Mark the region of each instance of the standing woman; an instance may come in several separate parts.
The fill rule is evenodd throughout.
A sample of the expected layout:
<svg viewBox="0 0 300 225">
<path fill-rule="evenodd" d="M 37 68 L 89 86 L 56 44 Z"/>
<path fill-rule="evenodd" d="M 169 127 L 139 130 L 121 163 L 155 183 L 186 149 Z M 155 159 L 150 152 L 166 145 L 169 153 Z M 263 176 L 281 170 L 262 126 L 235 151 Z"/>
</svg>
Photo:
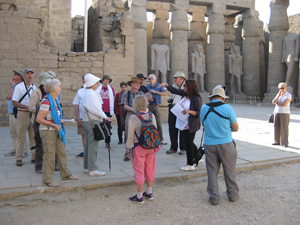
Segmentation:
<svg viewBox="0 0 300 225">
<path fill-rule="evenodd" d="M 278 85 L 279 91 L 275 98 L 274 98 L 272 102 L 275 106 L 274 113 L 274 141 L 272 145 L 281 145 L 285 147 L 288 147 L 289 126 L 290 114 L 290 103 L 292 99 L 292 98 L 291 94 L 286 91 L 287 87 L 286 83 L 279 83 Z"/>
<path fill-rule="evenodd" d="M 179 103 L 183 109 L 182 114 L 188 114 L 188 117 L 184 121 L 180 120 L 177 116 L 176 123 L 176 128 L 179 129 L 182 136 L 182 138 L 185 142 L 185 146 L 187 147 L 187 165 L 179 169 L 187 171 L 196 170 L 193 162 L 197 147 L 194 143 L 194 139 L 197 131 L 201 128 L 200 117 L 200 110 L 202 106 L 202 101 L 197 85 L 196 81 L 192 79 L 187 79 L 184 85 L 184 89 L 178 89 L 166 83 L 159 85 L 166 87 L 171 93 L 183 96 L 183 97 Z"/>
<path fill-rule="evenodd" d="M 61 82 L 56 79 L 48 79 L 45 83 L 44 87 L 46 94 L 41 103 L 39 112 L 38 113 L 36 121 L 41 125 L 39 129 L 42 140 L 44 153 L 43 164 L 43 183 L 49 186 L 58 188 L 59 184 L 53 181 L 53 177 L 55 165 L 55 155 L 57 155 L 59 166 L 61 176 L 63 180 L 78 180 L 78 178 L 70 174 L 67 169 L 67 158 L 65 150 L 65 133 L 64 126 L 59 122 L 62 117 L 62 110 L 57 98 L 59 96 L 61 89 Z"/>
<path fill-rule="evenodd" d="M 136 114 L 130 116 L 128 123 L 128 136 L 126 144 L 127 156 L 130 160 L 130 150 L 133 145 L 132 157 L 132 161 L 137 191 L 137 194 L 134 196 L 129 198 L 130 201 L 141 203 L 144 203 L 144 197 L 149 200 L 153 200 L 153 196 L 152 189 L 154 181 L 155 173 L 155 153 L 160 150 L 160 147 L 155 149 L 145 149 L 138 144 L 139 141 L 136 136 L 140 137 L 141 133 L 142 123 L 139 117 L 141 117 L 145 120 L 149 120 L 151 119 L 154 126 L 157 127 L 155 116 L 150 112 L 148 112 L 148 99 L 143 95 L 137 95 L 134 99 L 133 104 L 133 108 Z M 145 192 L 143 192 L 145 178 L 147 183 L 147 188 Z"/>
<path fill-rule="evenodd" d="M 99 171 L 96 163 L 97 159 L 98 143 L 94 138 L 93 130 L 93 126 L 90 124 L 99 124 L 100 120 L 104 119 L 111 123 L 111 118 L 104 113 L 102 109 L 102 100 L 100 95 L 96 91 L 99 85 L 100 78 L 97 77 L 92 74 L 87 74 L 84 76 L 85 82 L 84 86 L 86 89 L 83 96 L 83 102 L 82 102 L 84 110 L 83 119 L 82 119 L 85 132 L 84 158 L 84 173 L 86 173 L 90 176 L 105 176 L 105 171 Z"/>
</svg>

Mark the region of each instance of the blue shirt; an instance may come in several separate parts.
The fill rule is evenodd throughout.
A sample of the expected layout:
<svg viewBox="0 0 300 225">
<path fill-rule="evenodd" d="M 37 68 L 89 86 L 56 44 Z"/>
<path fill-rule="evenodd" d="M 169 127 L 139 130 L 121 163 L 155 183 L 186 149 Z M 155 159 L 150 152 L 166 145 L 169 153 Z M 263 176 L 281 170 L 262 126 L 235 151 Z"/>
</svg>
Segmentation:
<svg viewBox="0 0 300 225">
<path fill-rule="evenodd" d="M 13 107 L 14 107 L 12 103 L 12 100 L 9 100 L 8 103 L 8 113 L 12 114 L 13 112 Z M 14 85 L 13 87 L 14 89 L 16 85 Z"/>
<path fill-rule="evenodd" d="M 232 137 L 231 128 L 231 124 L 237 122 L 236 115 L 233 109 L 230 105 L 226 104 L 216 107 L 214 107 L 215 112 L 216 111 L 225 117 L 229 118 L 229 120 L 223 118 L 219 116 L 215 113 L 214 112 L 210 112 L 204 122 L 204 131 L 205 129 L 204 138 L 204 144 L 207 145 L 215 145 L 229 143 L 233 141 Z M 210 107 L 210 106 L 206 105 L 206 104 L 202 106 L 200 116 L 201 122 L 203 123 L 204 118 Z M 217 99 L 214 100 L 210 102 L 216 102 L 221 101 Z"/>
<path fill-rule="evenodd" d="M 152 93 L 149 91 L 152 89 L 153 89 L 157 92 L 165 92 L 164 88 L 162 87 L 158 88 L 159 84 L 157 83 L 155 83 L 153 87 L 149 84 L 148 86 L 147 84 L 147 88 L 149 92 L 150 93 L 151 93 L 152 97 L 153 101 L 151 103 L 149 100 L 149 104 L 161 104 L 161 96 L 157 94 Z"/>
</svg>

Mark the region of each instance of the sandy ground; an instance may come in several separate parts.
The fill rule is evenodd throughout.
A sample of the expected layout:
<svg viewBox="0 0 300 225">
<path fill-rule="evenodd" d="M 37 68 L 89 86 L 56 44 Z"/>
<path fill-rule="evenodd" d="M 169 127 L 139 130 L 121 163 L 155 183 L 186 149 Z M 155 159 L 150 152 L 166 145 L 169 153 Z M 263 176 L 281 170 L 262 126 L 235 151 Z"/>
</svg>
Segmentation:
<svg viewBox="0 0 300 225">
<path fill-rule="evenodd" d="M 229 202 L 225 193 L 225 187 L 223 177 L 219 176 L 219 185 L 221 196 L 219 206 L 210 206 L 206 191 L 207 177 L 178 181 L 164 181 L 156 183 L 154 189 L 154 201 L 145 200 L 145 204 L 132 203 L 127 198 L 135 194 L 135 186 L 112 187 L 89 191 L 81 191 L 66 193 L 56 193 L 31 195 L 0 203 L 0 224 L 10 225 L 19 224 L 29 225 L 42 224 L 92 224 L 143 224 L 147 225 L 184 224 L 270 224 L 300 224 L 300 163 L 296 163 L 238 174 L 238 182 L 240 189 L 240 199 L 234 203 Z"/>
</svg>

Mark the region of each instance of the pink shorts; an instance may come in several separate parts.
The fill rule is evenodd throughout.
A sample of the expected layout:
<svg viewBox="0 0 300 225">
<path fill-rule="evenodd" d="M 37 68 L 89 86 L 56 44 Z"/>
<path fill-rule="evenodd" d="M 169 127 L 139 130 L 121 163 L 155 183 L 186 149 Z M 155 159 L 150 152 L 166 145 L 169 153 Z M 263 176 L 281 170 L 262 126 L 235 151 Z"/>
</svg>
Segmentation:
<svg viewBox="0 0 300 225">
<path fill-rule="evenodd" d="M 144 149 L 139 145 L 133 149 L 132 157 L 132 161 L 136 185 L 137 189 L 139 185 L 144 184 L 145 178 L 146 180 L 147 181 L 154 181 L 155 173 L 155 153 L 159 150 L 155 149 Z"/>
</svg>

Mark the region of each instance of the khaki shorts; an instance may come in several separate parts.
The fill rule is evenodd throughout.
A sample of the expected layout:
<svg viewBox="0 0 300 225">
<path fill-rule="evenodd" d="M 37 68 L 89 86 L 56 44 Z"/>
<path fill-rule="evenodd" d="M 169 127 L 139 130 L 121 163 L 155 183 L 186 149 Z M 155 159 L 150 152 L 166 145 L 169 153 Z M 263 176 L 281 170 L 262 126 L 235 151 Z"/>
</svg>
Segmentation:
<svg viewBox="0 0 300 225">
<path fill-rule="evenodd" d="M 81 127 L 77 125 L 77 134 L 82 135 L 86 134 L 85 133 L 84 127 L 83 126 Z"/>
</svg>

